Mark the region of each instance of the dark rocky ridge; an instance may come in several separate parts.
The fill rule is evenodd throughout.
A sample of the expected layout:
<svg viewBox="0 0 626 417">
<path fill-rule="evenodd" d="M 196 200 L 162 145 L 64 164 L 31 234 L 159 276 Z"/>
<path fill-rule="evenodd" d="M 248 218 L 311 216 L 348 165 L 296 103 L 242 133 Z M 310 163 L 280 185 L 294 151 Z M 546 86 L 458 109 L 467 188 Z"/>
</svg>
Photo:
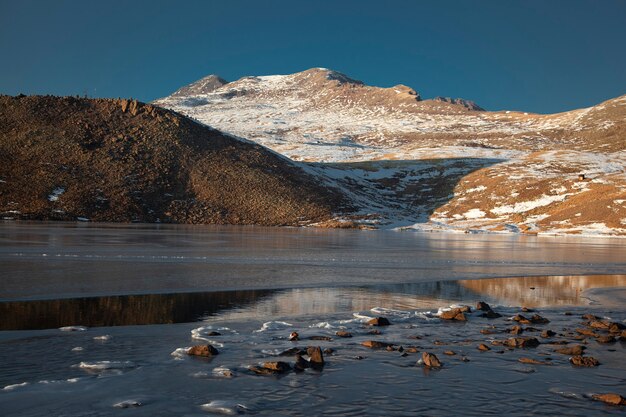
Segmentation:
<svg viewBox="0 0 626 417">
<path fill-rule="evenodd" d="M 171 111 L 135 101 L 45 96 L 0 96 L 0 216 L 22 219 L 55 220 L 74 220 L 80 216 L 96 221 L 125 222 L 155 222 L 282 225 L 298 225 L 331 219 L 335 213 L 346 208 L 345 199 L 339 191 L 321 186 L 316 179 L 288 160 L 260 146 L 235 139 Z"/>
<path fill-rule="evenodd" d="M 433 98 L 433 101 L 442 102 L 458 105 L 462 106 L 469 110 L 476 111 L 486 111 L 482 107 L 478 106 L 474 101 L 462 99 L 463 98 L 454 98 L 437 96 Z"/>
</svg>

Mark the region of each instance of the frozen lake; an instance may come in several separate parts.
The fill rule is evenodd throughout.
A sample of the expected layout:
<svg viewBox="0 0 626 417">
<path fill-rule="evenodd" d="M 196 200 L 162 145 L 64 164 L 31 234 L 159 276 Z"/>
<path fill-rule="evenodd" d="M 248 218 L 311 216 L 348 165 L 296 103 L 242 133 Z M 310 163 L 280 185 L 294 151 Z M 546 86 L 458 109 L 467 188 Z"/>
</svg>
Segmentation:
<svg viewBox="0 0 626 417">
<path fill-rule="evenodd" d="M 620 341 L 602 344 L 575 331 L 585 325 L 580 316 L 590 312 L 607 321 L 626 324 L 626 309 L 621 302 L 626 281 L 626 246 L 621 239 L 590 239 L 399 232 L 237 227 L 6 223 L 0 225 L 0 326 L 0 399 L 2 414 L 19 416 L 198 415 L 234 414 L 307 416 L 392 415 L 530 415 L 539 411 L 548 415 L 621 415 L 623 410 L 590 400 L 593 393 L 622 392 L 626 382 L 626 344 Z M 254 375 L 248 367 L 268 361 L 284 361 L 293 365 L 294 355 L 279 356 L 283 350 L 319 346 L 326 351 L 324 368 L 271 376 Z M 512 318 L 524 306 L 532 308 L 550 323 L 526 325 L 522 336 L 539 338 L 540 346 L 530 349 L 505 348 L 496 343 L 511 337 Z M 437 309 L 456 303 L 474 305 L 479 299 L 489 302 L 503 317 L 495 319 L 481 318 L 479 312 L 469 313 L 466 322 L 447 322 L 436 317 Z M 568 362 L 569 357 L 555 352 L 560 346 L 580 344 L 602 364 L 596 368 L 576 368 Z M 209 342 L 221 352 L 213 358 L 188 357 L 186 347 Z M 436 354 L 445 366 L 430 370 L 418 363 L 422 351 Z M 387 316 L 393 325 L 376 329 L 366 324 L 370 317 Z M 372 350 L 360 345 L 370 339 L 395 345 L 393 349 Z M 288 341 L 291 331 L 300 332 L 300 342 Z M 352 338 L 337 338 L 338 329 L 352 333 Z M 491 351 L 477 351 L 479 342 L 491 346 Z M 549 328 L 556 335 L 544 338 L 539 334 Z M 522 358 L 531 358 L 543 364 L 520 363 Z"/>
<path fill-rule="evenodd" d="M 36 223 L 7 223 L 0 224 L 0 301 L 110 295 L 338 286 L 355 285 L 412 283 L 493 277 L 552 275 L 617 274 L 626 272 L 626 241 L 619 239 L 560 237 L 539 237 L 512 235 L 476 235 L 441 233 L 215 226 L 82 224 Z"/>
</svg>

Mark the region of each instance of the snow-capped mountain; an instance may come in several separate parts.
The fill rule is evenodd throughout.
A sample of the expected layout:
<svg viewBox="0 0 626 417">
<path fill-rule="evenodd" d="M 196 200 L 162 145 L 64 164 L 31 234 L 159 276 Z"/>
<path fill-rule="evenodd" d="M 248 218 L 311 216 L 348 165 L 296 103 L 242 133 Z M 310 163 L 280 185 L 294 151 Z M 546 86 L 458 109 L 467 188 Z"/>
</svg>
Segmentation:
<svg viewBox="0 0 626 417">
<path fill-rule="evenodd" d="M 440 228 L 466 231 L 480 230 L 534 233 L 570 233 L 626 235 L 626 95 L 589 108 L 550 115 L 542 115 L 516 111 L 485 111 L 469 100 L 445 98 L 423 99 L 415 89 L 402 85 L 386 88 L 372 87 L 338 72 L 319 67 L 294 74 L 246 77 L 229 83 L 216 76 L 208 76 L 156 102 L 230 134 L 257 142 L 296 161 L 306 162 L 303 166 L 326 182 L 342 187 L 361 208 L 361 215 L 351 219 L 384 227 Z"/>
</svg>

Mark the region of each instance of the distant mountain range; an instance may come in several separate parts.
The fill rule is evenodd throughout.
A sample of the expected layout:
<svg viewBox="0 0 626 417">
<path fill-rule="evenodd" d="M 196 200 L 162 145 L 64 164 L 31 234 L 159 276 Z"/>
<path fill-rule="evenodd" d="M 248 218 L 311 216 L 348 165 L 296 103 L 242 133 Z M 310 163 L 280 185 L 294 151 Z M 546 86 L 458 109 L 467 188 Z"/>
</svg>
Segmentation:
<svg viewBox="0 0 626 417">
<path fill-rule="evenodd" d="M 332 227 L 387 228 L 468 232 L 626 236 L 626 95 L 589 108 L 549 115 L 510 111 L 485 111 L 470 100 L 438 97 L 424 100 L 415 89 L 402 85 L 386 88 L 372 87 L 333 70 L 315 68 L 295 74 L 245 77 L 232 83 L 212 74 L 148 105 L 137 101 L 44 96 L 0 96 L 0 216 L 5 219 L 73 220 L 282 225 L 310 225 Z"/>
<path fill-rule="evenodd" d="M 512 232 L 550 234 L 626 235 L 626 95 L 589 108 L 550 115 L 542 115 L 516 111 L 485 111 L 470 100 L 446 98 L 423 99 L 415 89 L 402 85 L 386 88 L 372 87 L 338 72 L 320 67 L 293 74 L 245 77 L 232 83 L 211 75 L 180 89 L 168 97 L 155 101 L 156 105 L 172 109 L 229 134 L 256 142 L 303 164 L 304 169 L 325 184 L 342 189 L 359 211 L 344 217 L 344 221 L 376 227 L 405 227 L 428 230 Z"/>
</svg>

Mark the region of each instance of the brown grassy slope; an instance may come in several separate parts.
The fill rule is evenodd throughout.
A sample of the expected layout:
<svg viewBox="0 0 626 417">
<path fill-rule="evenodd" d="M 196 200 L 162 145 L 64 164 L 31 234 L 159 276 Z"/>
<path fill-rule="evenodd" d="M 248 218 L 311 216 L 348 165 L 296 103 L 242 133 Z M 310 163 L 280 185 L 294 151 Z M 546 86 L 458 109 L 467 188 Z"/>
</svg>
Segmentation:
<svg viewBox="0 0 626 417">
<path fill-rule="evenodd" d="M 26 219 L 74 220 L 78 216 L 97 221 L 127 222 L 131 221 L 195 223 L 293 225 L 329 219 L 336 212 L 345 208 L 343 196 L 336 190 L 323 187 L 298 167 L 260 146 L 239 141 L 173 112 L 141 103 L 124 100 L 84 99 L 69 97 L 38 96 L 20 97 L 0 96 L 0 215 Z M 50 201 L 49 196 L 58 187 L 65 189 L 57 201 Z"/>
</svg>

